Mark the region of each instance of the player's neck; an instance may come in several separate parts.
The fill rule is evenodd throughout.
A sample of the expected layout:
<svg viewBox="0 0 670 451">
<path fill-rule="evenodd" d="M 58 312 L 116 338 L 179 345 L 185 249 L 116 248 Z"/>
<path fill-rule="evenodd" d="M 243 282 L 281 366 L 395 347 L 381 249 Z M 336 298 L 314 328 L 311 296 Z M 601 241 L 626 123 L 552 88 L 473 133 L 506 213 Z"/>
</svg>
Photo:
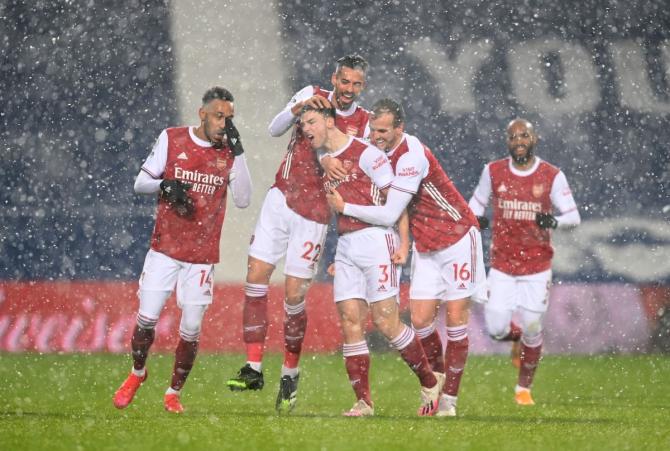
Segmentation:
<svg viewBox="0 0 670 451">
<path fill-rule="evenodd" d="M 513 159 L 512 160 L 512 164 L 515 169 L 522 171 L 526 171 L 532 168 L 535 163 L 535 158 L 537 158 L 533 155 L 524 163 L 519 163 Z"/>
<path fill-rule="evenodd" d="M 342 133 L 339 129 L 335 128 L 333 130 L 329 131 L 327 139 L 324 145 L 325 150 L 330 153 L 333 153 L 339 150 L 345 146 L 349 140 L 349 135 Z"/>
</svg>

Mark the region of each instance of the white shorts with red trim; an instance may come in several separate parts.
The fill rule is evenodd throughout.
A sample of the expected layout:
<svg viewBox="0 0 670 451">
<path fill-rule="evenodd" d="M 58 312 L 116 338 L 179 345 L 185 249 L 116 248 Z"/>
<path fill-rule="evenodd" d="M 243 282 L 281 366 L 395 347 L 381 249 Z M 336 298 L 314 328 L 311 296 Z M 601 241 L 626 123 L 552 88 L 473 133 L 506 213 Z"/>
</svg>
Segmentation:
<svg viewBox="0 0 670 451">
<path fill-rule="evenodd" d="M 176 289 L 177 302 L 180 307 L 184 305 L 203 305 L 212 303 L 214 265 L 189 263 L 174 259 L 166 255 L 150 249 L 147 254 L 139 281 L 139 291 L 172 291 Z"/>
<path fill-rule="evenodd" d="M 364 229 L 339 236 L 335 258 L 334 295 L 335 302 L 353 299 L 362 299 L 372 303 L 393 297 L 397 299 L 399 291 L 400 268 L 392 262 L 391 257 L 398 247 L 399 239 L 397 233 L 391 228 L 371 226 Z"/>
<path fill-rule="evenodd" d="M 548 304 L 549 289 L 551 285 L 552 275 L 552 271 L 548 270 L 538 273 L 526 275 L 516 276 L 509 275 L 498 270 L 491 268 L 488 275 L 489 297 L 486 307 L 495 310 L 514 310 L 521 308 L 535 312 L 547 312 Z"/>
<path fill-rule="evenodd" d="M 411 267 L 410 300 L 433 300 L 450 301 L 471 297 L 478 300 L 486 300 L 486 278 L 480 230 L 472 226 L 469 231 L 457 242 L 446 248 L 438 251 L 421 253 L 414 246 Z"/>
<path fill-rule="evenodd" d="M 285 196 L 278 188 L 271 188 L 265 197 L 250 245 L 248 255 L 276 266 L 279 261 L 285 257 L 284 273 L 290 276 L 311 280 L 316 272 L 327 230 L 327 225 L 306 219 L 295 212 L 287 206 Z"/>
</svg>

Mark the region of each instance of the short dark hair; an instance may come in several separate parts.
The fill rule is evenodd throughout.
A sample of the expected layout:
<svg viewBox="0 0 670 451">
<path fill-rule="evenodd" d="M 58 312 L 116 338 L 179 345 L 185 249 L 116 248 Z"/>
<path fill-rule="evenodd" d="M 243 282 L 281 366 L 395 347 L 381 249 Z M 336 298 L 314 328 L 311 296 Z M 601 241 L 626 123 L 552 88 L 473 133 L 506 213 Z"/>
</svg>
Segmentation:
<svg viewBox="0 0 670 451">
<path fill-rule="evenodd" d="M 336 111 L 334 107 L 317 108 L 313 106 L 306 104 L 302 108 L 300 112 L 301 115 L 307 112 L 312 111 L 316 112 L 322 115 L 326 118 L 330 117 L 334 119 L 336 118 Z"/>
<path fill-rule="evenodd" d="M 231 92 L 227 89 L 220 87 L 216 86 L 207 90 L 204 94 L 202 98 L 202 104 L 205 105 L 214 100 L 221 100 L 225 101 L 234 102 L 234 98 Z"/>
<path fill-rule="evenodd" d="M 405 116 L 404 111 L 401 105 L 397 102 L 389 98 L 384 98 L 374 103 L 372 107 L 372 112 L 373 116 L 378 116 L 385 113 L 390 113 L 393 117 L 393 126 L 396 127 L 400 126 L 401 124 L 405 122 Z"/>
<path fill-rule="evenodd" d="M 359 70 L 364 73 L 366 73 L 368 68 L 368 62 L 361 56 L 357 54 L 353 54 L 351 55 L 346 55 L 336 60 L 337 65 L 336 68 L 336 74 L 340 71 L 342 67 L 347 67 L 353 69 Z"/>
</svg>

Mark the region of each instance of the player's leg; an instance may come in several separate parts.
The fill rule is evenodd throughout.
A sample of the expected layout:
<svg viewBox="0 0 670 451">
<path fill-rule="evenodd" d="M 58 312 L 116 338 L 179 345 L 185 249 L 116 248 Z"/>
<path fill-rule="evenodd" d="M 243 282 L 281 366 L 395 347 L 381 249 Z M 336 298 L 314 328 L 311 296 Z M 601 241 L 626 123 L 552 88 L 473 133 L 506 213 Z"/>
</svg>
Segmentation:
<svg viewBox="0 0 670 451">
<path fill-rule="evenodd" d="M 435 320 L 439 303 L 438 299 L 442 297 L 441 269 L 436 261 L 419 252 L 414 248 L 411 266 L 410 307 L 412 326 L 420 340 L 429 362 L 433 371 L 441 374 L 445 373 L 443 346 L 442 340 L 436 328 Z"/>
<path fill-rule="evenodd" d="M 469 349 L 469 339 L 467 334 L 467 330 L 469 318 L 469 298 L 462 299 L 448 300 L 446 308 L 446 328 L 447 342 L 445 354 L 446 379 L 443 391 L 443 395 L 441 401 L 443 409 L 440 416 L 455 416 L 460 383 L 462 378 L 467 360 Z"/>
<path fill-rule="evenodd" d="M 213 278 L 214 266 L 210 264 L 197 264 L 183 263 L 179 272 L 176 293 L 177 303 L 182 311 L 179 329 L 180 338 L 175 353 L 175 357 L 170 385 L 164 396 L 164 406 L 167 411 L 173 413 L 182 413 L 184 409 L 180 401 L 180 394 L 194 364 L 197 354 L 202 321 L 206 310 L 212 302 L 213 294 Z"/>
<path fill-rule="evenodd" d="M 421 387 L 421 396 L 422 402 L 417 413 L 421 416 L 432 416 L 436 412 L 444 380 L 443 374 L 433 372 L 420 342 L 413 329 L 400 322 L 397 298 L 393 297 L 379 301 L 371 302 L 370 307 L 374 324 L 379 331 L 387 338 L 391 347 L 397 350 L 405 362 L 418 377 Z"/>
<path fill-rule="evenodd" d="M 178 262 L 160 253 L 150 250 L 146 256 L 142 274 L 140 278 L 138 293 L 139 303 L 139 308 L 131 341 L 133 366 L 130 374 L 115 393 L 113 398 L 114 406 L 120 409 L 127 407 L 132 401 L 141 384 L 147 379 L 148 375 L 146 368 L 146 363 L 150 347 L 153 343 L 155 335 L 155 328 L 161 312 L 175 285 L 179 268 Z"/>
<path fill-rule="evenodd" d="M 166 410 L 172 413 L 182 413 L 184 409 L 180 400 L 180 393 L 194 365 L 198 350 L 200 333 L 204 315 L 209 305 L 205 304 L 196 305 L 186 304 L 182 306 L 182 312 L 179 330 L 180 339 L 175 352 L 175 358 L 170 385 L 165 394 L 164 399 L 164 406 Z"/>
<path fill-rule="evenodd" d="M 368 312 L 368 306 L 364 300 L 366 291 L 366 282 L 363 273 L 350 259 L 350 254 L 354 247 L 349 236 L 345 235 L 339 238 L 334 262 L 335 274 L 333 283 L 334 299 L 337 309 L 344 342 L 342 348 L 346 371 L 352 388 L 356 397 L 356 402 L 351 409 L 343 413 L 346 416 L 370 416 L 374 414 L 373 405 L 370 395 L 369 375 L 370 361 L 369 351 L 365 337 L 365 330 Z"/>
<path fill-rule="evenodd" d="M 284 359 L 281 367 L 279 389 L 275 407 L 279 413 L 288 413 L 294 408 L 297 401 L 297 392 L 299 380 L 299 364 L 307 323 L 307 316 L 305 300 L 305 296 L 312 279 L 305 279 L 287 275 L 285 281 L 284 322 Z"/>
<path fill-rule="evenodd" d="M 327 230 L 327 225 L 308 220 L 292 211 L 287 214 L 291 217 L 290 224 L 290 235 L 286 252 L 285 271 L 284 334 L 284 359 L 281 371 L 280 385 L 277 399 L 276 408 L 280 411 L 286 412 L 292 410 L 296 403 L 299 377 L 299 363 L 307 325 L 306 295 L 317 268 Z"/>
<path fill-rule="evenodd" d="M 278 189 L 272 188 L 267 194 L 261 209 L 249 247 L 246 282 L 245 287 L 243 310 L 243 339 L 245 343 L 247 358 L 246 364 L 238 371 L 237 375 L 226 382 L 230 390 L 258 390 L 263 388 L 262 360 L 268 325 L 267 314 L 268 291 L 270 278 L 277 264 L 285 256 L 289 235 L 289 218 L 287 214 L 288 209 L 283 195 Z"/>
<path fill-rule="evenodd" d="M 230 389 L 239 391 L 248 389 L 259 390 L 263 388 L 264 382 L 262 370 L 262 363 L 265 340 L 267 335 L 268 323 L 267 318 L 269 281 L 275 266 L 259 259 L 248 256 L 248 270 L 245 287 L 243 311 L 243 340 L 245 344 L 246 356 L 246 364 L 240 369 L 235 377 L 228 380 L 227 384 Z"/>
<path fill-rule="evenodd" d="M 519 296 L 517 278 L 498 271 L 492 268 L 489 272 L 488 280 L 490 289 L 489 298 L 485 306 L 485 322 L 488 334 L 496 341 L 512 341 L 512 364 L 519 369 L 520 362 L 519 358 L 520 350 L 520 345 L 521 329 L 512 319 L 513 312 L 517 307 Z"/>
<path fill-rule="evenodd" d="M 460 240 L 447 248 L 436 253 L 429 258 L 441 269 L 437 289 L 433 294 L 436 298 L 440 293 L 447 303 L 446 308 L 446 336 L 447 340 L 445 356 L 446 379 L 437 416 L 455 416 L 460 384 L 467 360 L 469 348 L 468 330 L 470 297 L 480 297 L 485 298 L 484 290 L 486 279 L 481 240 L 481 234 L 477 228 L 472 227 Z"/>
<path fill-rule="evenodd" d="M 531 389 L 537 367 L 541 357 L 543 338 L 543 319 L 547 309 L 549 289 L 551 281 L 551 270 L 525 278 L 520 283 L 520 288 L 522 300 L 519 311 L 522 331 L 519 375 L 515 392 L 515 401 L 521 405 L 533 405 L 534 401 L 531 395 Z"/>
</svg>

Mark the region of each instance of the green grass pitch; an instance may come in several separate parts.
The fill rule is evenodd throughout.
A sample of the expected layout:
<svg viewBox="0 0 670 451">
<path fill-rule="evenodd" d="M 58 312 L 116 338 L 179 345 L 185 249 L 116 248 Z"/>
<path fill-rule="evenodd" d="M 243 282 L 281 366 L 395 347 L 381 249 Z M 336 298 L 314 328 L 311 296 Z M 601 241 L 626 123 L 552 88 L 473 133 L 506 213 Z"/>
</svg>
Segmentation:
<svg viewBox="0 0 670 451">
<path fill-rule="evenodd" d="M 150 378 L 141 388 L 133 404 L 123 411 L 115 410 L 110 397 L 130 369 L 130 358 L 122 355 L 74 355 L 0 354 L 0 449 L 127 450 L 201 449 L 344 450 L 432 450 L 483 449 L 500 450 L 549 449 L 670 449 L 670 356 L 546 356 L 539 367 L 533 392 L 537 406 L 517 407 L 512 400 L 516 371 L 505 356 L 470 356 L 461 388 L 458 418 L 420 418 L 415 415 L 419 397 L 418 381 L 394 352 L 372 354 L 371 384 L 376 408 L 375 418 L 344 418 L 339 415 L 355 402 L 340 355 L 308 355 L 303 357 L 298 404 L 291 416 L 276 416 L 274 409 L 281 356 L 269 354 L 265 363 L 265 389 L 259 392 L 229 392 L 224 383 L 244 363 L 241 355 L 201 355 L 181 396 L 187 411 L 181 417 L 164 412 L 162 402 L 172 364 L 172 355 L 151 355 L 149 363 Z"/>
</svg>

